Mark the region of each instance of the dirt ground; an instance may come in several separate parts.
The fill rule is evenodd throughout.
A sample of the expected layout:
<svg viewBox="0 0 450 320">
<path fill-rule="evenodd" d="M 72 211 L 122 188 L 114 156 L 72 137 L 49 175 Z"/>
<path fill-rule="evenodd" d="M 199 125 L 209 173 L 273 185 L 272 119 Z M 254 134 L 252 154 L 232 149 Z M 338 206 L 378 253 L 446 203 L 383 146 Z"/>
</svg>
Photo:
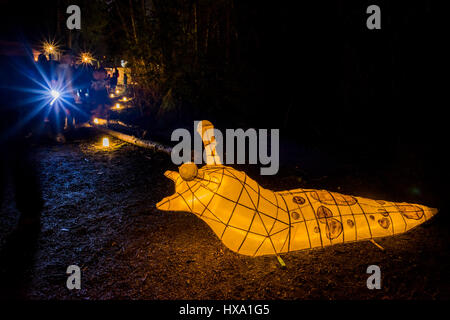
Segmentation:
<svg viewBox="0 0 450 320">
<path fill-rule="evenodd" d="M 443 211 L 433 220 L 403 235 L 379 240 L 385 251 L 380 250 L 369 241 L 291 253 L 281 255 L 287 266 L 284 270 L 274 256 L 252 258 L 237 254 L 225 248 L 205 223 L 191 214 L 159 211 L 154 207 L 156 203 L 173 192 L 173 185 L 162 173 L 168 169 L 175 169 L 168 156 L 132 146 L 110 137 L 111 148 L 101 147 L 101 135 L 87 128 L 81 136 L 63 145 L 42 144 L 35 146 L 45 203 L 42 219 L 42 226 L 33 262 L 27 272 L 26 298 L 35 299 L 297 299 L 450 299 L 448 273 L 449 266 L 448 231 L 440 216 L 448 213 Z M 314 176 L 295 169 L 282 169 L 278 178 L 254 176 L 263 186 L 276 190 L 298 187 L 326 188 L 333 191 L 364 196 L 372 194 L 388 200 L 393 197 L 381 182 L 382 176 L 375 174 L 369 178 L 355 171 L 352 175 Z M 77 264 L 82 269 L 81 290 L 67 290 L 66 285 L 66 267 Z M 1 242 L 14 229 L 18 215 L 12 204 L 6 204 L 10 207 L 9 214 L 0 217 Z M 382 274 L 382 290 L 367 290 L 367 267 L 374 264 L 380 266 Z"/>
</svg>

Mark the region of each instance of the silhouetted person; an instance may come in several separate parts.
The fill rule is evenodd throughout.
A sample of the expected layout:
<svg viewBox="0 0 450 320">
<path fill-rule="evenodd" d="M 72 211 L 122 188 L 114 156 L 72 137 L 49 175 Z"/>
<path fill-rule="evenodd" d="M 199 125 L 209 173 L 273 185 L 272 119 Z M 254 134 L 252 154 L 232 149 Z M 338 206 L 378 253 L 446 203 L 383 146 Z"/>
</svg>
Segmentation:
<svg viewBox="0 0 450 320">
<path fill-rule="evenodd" d="M 57 76 L 56 75 L 56 70 L 59 64 L 60 63 L 52 58 L 54 58 L 52 54 L 49 54 L 48 57 L 48 67 L 49 75 L 48 73 L 49 79 L 50 80 L 56 80 Z"/>
<path fill-rule="evenodd" d="M 40 216 L 43 204 L 38 177 L 30 152 L 30 148 L 26 137 L 30 130 L 29 126 L 32 119 L 31 114 L 34 110 L 31 105 L 25 105 L 24 101 L 33 98 L 22 91 L 18 91 L 17 88 L 30 89 L 36 89 L 36 85 L 31 79 L 41 81 L 34 62 L 25 52 L 24 48 L 18 42 L 9 42 L 0 44 L 0 68 L 7 76 L 0 77 L 0 148 L 1 152 L 0 163 L 0 204 L 1 210 L 0 219 L 5 216 L 3 210 L 8 210 L 10 206 L 5 206 L 3 202 L 6 193 L 14 195 L 16 207 L 20 213 L 19 223 L 16 229 L 8 236 L 4 245 L 0 249 L 0 296 L 14 298 L 21 294 L 20 290 L 24 279 L 24 271 L 31 265 L 35 248 L 34 248 L 40 228 Z"/>
<path fill-rule="evenodd" d="M 124 75 L 124 81 L 123 79 L 124 85 L 125 91 L 127 88 L 128 77 L 126 73 Z"/>
<path fill-rule="evenodd" d="M 113 92 L 116 88 L 118 81 L 119 72 L 117 68 L 115 68 L 115 70 L 112 77 L 111 76 L 110 83 L 110 87 Z"/>
<path fill-rule="evenodd" d="M 93 67 L 90 65 L 86 66 L 83 66 L 82 71 L 81 78 L 82 88 L 82 92 L 84 96 L 84 102 L 83 109 L 85 113 L 83 116 L 83 121 L 88 121 L 90 117 L 91 111 L 92 110 L 90 102 L 92 93 L 90 87 L 91 87 L 91 83 L 93 79 Z"/>
<path fill-rule="evenodd" d="M 41 53 L 42 54 L 39 54 L 37 62 L 39 66 L 43 68 L 47 68 L 48 64 L 48 61 L 45 55 Z"/>
<path fill-rule="evenodd" d="M 93 80 L 91 84 L 92 101 L 96 109 L 92 111 L 95 117 L 106 118 L 108 115 L 108 107 L 110 106 L 111 102 L 109 98 L 107 90 L 107 86 L 109 81 L 106 70 L 103 68 L 99 68 L 93 72 Z"/>
<path fill-rule="evenodd" d="M 78 96 L 78 100 L 76 101 L 76 105 L 72 108 L 75 120 L 76 125 L 83 123 L 89 120 L 90 111 L 88 103 L 89 93 L 89 89 L 91 82 L 92 72 L 88 65 L 82 64 L 75 64 L 72 69 L 73 71 L 73 86 Z"/>
<path fill-rule="evenodd" d="M 58 122 L 62 117 L 62 129 L 59 125 L 56 129 L 58 130 L 57 135 L 57 142 L 64 142 L 65 140 L 62 130 L 64 127 L 64 121 L 65 119 L 69 129 L 73 127 L 74 119 L 78 111 L 76 105 L 79 100 L 76 90 L 74 86 L 74 71 L 73 67 L 74 59 L 72 52 L 68 48 L 62 55 L 59 64 L 56 69 L 57 82 L 60 86 L 64 88 L 65 92 L 65 99 L 68 103 L 60 106 L 62 110 L 56 110 L 58 115 Z"/>
</svg>

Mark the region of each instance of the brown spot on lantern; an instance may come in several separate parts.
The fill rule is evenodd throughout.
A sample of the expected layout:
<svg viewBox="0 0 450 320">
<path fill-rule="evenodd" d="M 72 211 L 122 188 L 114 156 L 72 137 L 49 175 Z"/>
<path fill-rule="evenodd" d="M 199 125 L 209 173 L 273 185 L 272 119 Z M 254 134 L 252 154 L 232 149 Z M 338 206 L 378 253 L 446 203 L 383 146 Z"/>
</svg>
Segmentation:
<svg viewBox="0 0 450 320">
<path fill-rule="evenodd" d="M 423 217 L 424 213 L 423 209 L 422 209 L 419 207 L 412 205 L 398 205 L 398 208 L 403 216 L 408 219 L 419 220 Z"/>
<path fill-rule="evenodd" d="M 338 238 L 342 232 L 343 229 L 342 224 L 341 222 L 334 218 L 329 218 L 331 219 L 327 219 L 326 228 L 326 235 L 328 239 L 332 240 Z"/>
<path fill-rule="evenodd" d="M 384 217 L 380 219 L 379 218 L 378 222 L 381 227 L 385 229 L 388 229 L 390 225 L 390 220 L 386 217 Z"/>
<path fill-rule="evenodd" d="M 320 206 L 317 210 L 316 214 L 317 216 L 317 217 L 321 223 L 325 223 L 327 218 L 331 218 L 333 215 L 332 211 L 324 206 Z"/>
<path fill-rule="evenodd" d="M 345 206 L 349 206 L 353 205 L 357 203 L 357 199 L 355 197 L 341 194 L 340 193 L 330 192 L 323 190 L 319 190 L 321 191 L 314 191 L 310 192 L 310 194 L 313 199 L 318 201 L 324 204 L 331 205 Z"/>
<path fill-rule="evenodd" d="M 300 217 L 299 213 L 297 212 L 293 212 L 292 211 L 291 216 L 294 220 L 298 220 Z"/>
<path fill-rule="evenodd" d="M 302 197 L 298 196 L 294 196 L 293 198 L 293 202 L 297 204 L 301 204 L 300 205 L 305 203 L 305 199 Z"/>
<path fill-rule="evenodd" d="M 385 208 L 380 208 L 377 210 L 378 212 L 379 213 L 385 217 L 389 216 L 389 214 Z"/>
</svg>

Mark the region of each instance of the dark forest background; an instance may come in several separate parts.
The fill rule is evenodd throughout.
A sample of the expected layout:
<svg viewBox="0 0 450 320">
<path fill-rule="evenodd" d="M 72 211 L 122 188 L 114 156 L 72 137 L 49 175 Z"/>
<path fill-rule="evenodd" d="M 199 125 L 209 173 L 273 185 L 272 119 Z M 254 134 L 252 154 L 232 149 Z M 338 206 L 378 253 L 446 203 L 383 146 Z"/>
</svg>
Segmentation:
<svg viewBox="0 0 450 320">
<path fill-rule="evenodd" d="M 139 122 L 151 130 L 170 133 L 171 129 L 182 126 L 191 127 L 193 119 L 209 119 L 220 128 L 281 128 L 281 138 L 303 146 L 332 146 L 348 157 L 363 152 L 382 164 L 402 157 L 405 151 L 420 159 L 421 167 L 438 167 L 444 158 L 439 150 L 445 142 L 445 124 L 443 118 L 443 105 L 436 99 L 437 89 L 435 76 L 440 70 L 437 58 L 435 8 L 430 1 L 346 1 L 342 0 L 326 1 L 149 0 L 86 0 L 72 1 L 30 2 L 2 1 L 2 33 L 9 37 L 23 34 L 32 43 L 53 37 L 63 44 L 69 43 L 75 50 L 90 50 L 107 64 L 119 64 L 120 60 L 128 61 L 136 84 L 133 88 L 139 108 Z M 68 15 L 64 12 L 69 4 L 79 4 L 82 12 L 82 31 L 68 31 L 65 26 Z M 375 3 L 381 7 L 382 30 L 368 30 L 366 26 L 366 7 Z"/>
<path fill-rule="evenodd" d="M 231 119 L 235 127 L 248 126 L 279 128 L 299 136 L 323 139 L 346 137 L 379 137 L 383 139 L 404 136 L 421 139 L 423 122 L 434 121 L 435 114 L 429 112 L 437 107 L 432 103 L 435 48 L 434 39 L 435 28 L 432 13 L 433 7 L 427 0 L 415 4 L 405 1 L 361 1 L 354 3 L 347 1 L 317 1 L 300 3 L 296 1 L 172 0 L 72 1 L 61 0 L 19 3 L 15 1 L 2 1 L 2 33 L 14 36 L 22 32 L 31 43 L 50 38 L 64 44 L 69 43 L 76 50 L 91 50 L 96 55 L 118 65 L 121 59 L 129 62 L 144 112 L 160 117 L 167 114 L 179 121 L 189 121 L 198 117 L 209 118 L 215 123 L 228 123 Z M 67 6 L 76 3 L 82 8 L 82 31 L 70 31 L 65 27 Z M 366 26 L 366 7 L 371 4 L 380 5 L 382 13 L 382 30 L 368 30 Z"/>
</svg>

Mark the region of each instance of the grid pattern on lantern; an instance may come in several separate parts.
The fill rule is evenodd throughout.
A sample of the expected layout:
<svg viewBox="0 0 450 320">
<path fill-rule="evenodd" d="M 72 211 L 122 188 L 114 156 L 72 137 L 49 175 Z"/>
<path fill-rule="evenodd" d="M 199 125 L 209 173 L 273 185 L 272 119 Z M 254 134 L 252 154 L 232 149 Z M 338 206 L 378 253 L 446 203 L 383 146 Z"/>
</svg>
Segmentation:
<svg viewBox="0 0 450 320">
<path fill-rule="evenodd" d="M 192 181 L 186 182 L 187 188 L 183 191 L 177 193 L 191 211 L 206 221 L 211 220 L 222 225 L 223 230 L 218 235 L 221 241 L 229 228 L 233 228 L 246 234 L 235 249 L 239 252 L 250 235 L 258 236 L 262 239 L 251 255 L 257 255 L 260 248 L 267 240 L 272 248 L 273 254 L 297 250 L 291 243 L 294 229 L 302 224 L 303 236 L 307 238 L 308 244 L 304 249 L 315 247 L 322 247 L 333 244 L 392 235 L 408 229 L 407 216 L 413 214 L 419 215 L 413 220 L 427 219 L 421 208 L 410 205 L 408 209 L 395 203 L 349 196 L 323 190 L 302 189 L 280 192 L 274 192 L 262 188 L 245 174 L 232 168 L 219 165 L 209 165 L 199 170 L 207 175 L 201 174 Z M 229 202 L 234 207 L 226 220 L 219 216 L 218 212 L 209 208 L 215 198 Z M 246 228 L 232 224 L 233 218 L 245 210 L 252 210 L 253 214 L 250 224 Z M 234 199 L 227 194 L 223 194 L 220 189 L 224 179 L 232 179 L 238 195 Z M 195 194 L 202 188 L 207 190 L 213 194 L 206 203 Z M 358 226 L 365 229 L 366 236 L 358 235 Z M 403 226 L 391 218 L 396 212 Z M 193 207 L 196 203 L 203 208 L 199 214 Z M 257 232 L 252 228 L 257 222 L 261 227 Z M 175 184 L 184 183 L 181 177 L 177 177 Z M 266 209 L 260 207 L 260 202 L 264 202 Z M 267 195 L 275 195 L 271 200 Z M 243 196 L 248 200 L 243 203 Z"/>
</svg>

